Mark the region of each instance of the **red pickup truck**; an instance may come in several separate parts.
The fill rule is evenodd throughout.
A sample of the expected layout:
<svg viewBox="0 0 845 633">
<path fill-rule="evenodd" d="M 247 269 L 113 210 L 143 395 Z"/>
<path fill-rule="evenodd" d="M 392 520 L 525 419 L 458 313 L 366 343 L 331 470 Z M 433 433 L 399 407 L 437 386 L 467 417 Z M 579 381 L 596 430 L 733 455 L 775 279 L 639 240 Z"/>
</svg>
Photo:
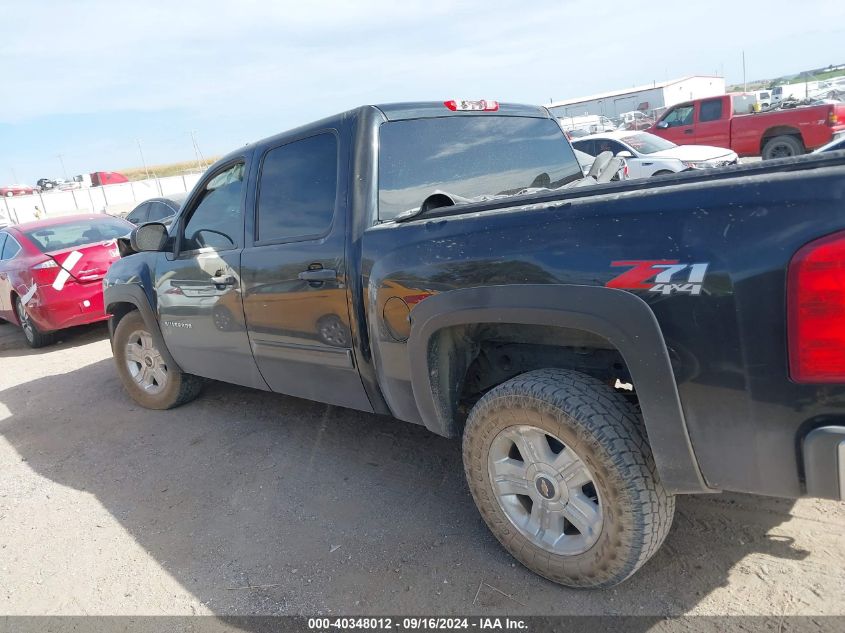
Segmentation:
<svg viewBox="0 0 845 633">
<path fill-rule="evenodd" d="M 732 149 L 740 156 L 762 156 L 764 160 L 799 155 L 828 143 L 836 133 L 845 132 L 845 104 L 827 104 L 766 112 L 743 114 L 737 112 L 747 109 L 747 100 L 740 95 L 724 95 L 717 97 L 696 100 L 675 105 L 669 108 L 651 128 L 646 131 L 681 145 L 691 144 L 708 145 Z"/>
</svg>

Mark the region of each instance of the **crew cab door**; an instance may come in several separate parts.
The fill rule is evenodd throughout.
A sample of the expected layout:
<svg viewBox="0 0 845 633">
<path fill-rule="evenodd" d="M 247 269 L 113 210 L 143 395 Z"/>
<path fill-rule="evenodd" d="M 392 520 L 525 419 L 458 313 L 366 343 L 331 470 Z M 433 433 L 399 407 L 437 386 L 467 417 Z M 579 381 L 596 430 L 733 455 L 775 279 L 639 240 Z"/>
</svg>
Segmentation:
<svg viewBox="0 0 845 633">
<path fill-rule="evenodd" d="M 170 352 L 183 371 L 212 379 L 266 389 L 252 357 L 243 317 L 240 265 L 244 231 L 245 180 L 249 165 L 247 156 L 229 162 L 208 175 L 198 184 L 172 232 L 175 239 L 174 252 L 160 253 L 156 263 L 155 282 L 161 331 Z"/>
<path fill-rule="evenodd" d="M 252 229 L 242 260 L 245 317 L 255 359 L 265 380 L 273 391 L 367 411 L 373 411 L 354 363 L 345 260 L 347 179 L 342 165 L 348 164 L 348 151 L 336 129 L 326 129 L 264 147 L 260 151 Z"/>
<path fill-rule="evenodd" d="M 662 137 L 679 145 L 694 144 L 695 140 L 694 119 L 694 104 L 690 103 L 675 105 L 668 110 L 650 132 Z"/>
<path fill-rule="evenodd" d="M 701 100 L 696 106 L 694 133 L 694 143 L 700 145 L 706 145 L 719 147 L 730 148 L 730 97 L 723 97 Z"/>
</svg>

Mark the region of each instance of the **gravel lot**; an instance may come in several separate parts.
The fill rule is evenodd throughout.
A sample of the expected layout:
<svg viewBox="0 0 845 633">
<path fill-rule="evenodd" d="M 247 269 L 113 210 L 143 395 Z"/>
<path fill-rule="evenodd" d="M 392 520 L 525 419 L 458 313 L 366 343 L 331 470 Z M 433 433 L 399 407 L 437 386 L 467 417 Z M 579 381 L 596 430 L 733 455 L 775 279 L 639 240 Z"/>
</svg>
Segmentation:
<svg viewBox="0 0 845 633">
<path fill-rule="evenodd" d="M 845 503 L 808 500 L 792 501 L 731 494 L 680 498 L 672 532 L 661 552 L 625 585 L 606 591 L 569 591 L 539 578 L 514 563 L 483 526 L 464 484 L 458 443 L 395 420 L 217 383 L 209 383 L 202 398 L 178 410 L 154 413 L 135 406 L 123 393 L 114 372 L 105 325 L 74 330 L 59 344 L 39 352 L 27 349 L 16 327 L 0 325 L 0 614 L 306 614 L 327 613 L 502 614 L 844 614 L 845 606 Z"/>
</svg>

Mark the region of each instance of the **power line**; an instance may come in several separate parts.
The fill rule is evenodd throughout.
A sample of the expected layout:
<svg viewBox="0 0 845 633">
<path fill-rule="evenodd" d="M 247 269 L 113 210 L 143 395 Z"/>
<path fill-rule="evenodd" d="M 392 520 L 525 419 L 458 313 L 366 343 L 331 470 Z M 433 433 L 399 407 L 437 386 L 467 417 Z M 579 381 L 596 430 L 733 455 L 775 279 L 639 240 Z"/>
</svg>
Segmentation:
<svg viewBox="0 0 845 633">
<path fill-rule="evenodd" d="M 65 181 L 66 180 L 68 180 L 68 177 L 66 168 L 63 159 L 64 154 L 58 153 L 57 156 L 60 162 Z"/>
</svg>

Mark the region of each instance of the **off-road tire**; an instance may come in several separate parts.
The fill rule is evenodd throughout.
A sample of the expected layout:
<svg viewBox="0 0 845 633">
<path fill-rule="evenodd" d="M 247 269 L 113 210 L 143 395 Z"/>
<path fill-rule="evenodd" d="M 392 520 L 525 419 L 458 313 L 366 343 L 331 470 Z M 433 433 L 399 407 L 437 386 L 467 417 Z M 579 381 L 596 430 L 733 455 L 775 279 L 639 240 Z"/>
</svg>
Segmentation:
<svg viewBox="0 0 845 633">
<path fill-rule="evenodd" d="M 156 394 L 147 393 L 134 381 L 127 365 L 126 350 L 126 345 L 133 332 L 140 331 L 149 331 L 139 311 L 133 311 L 122 317 L 115 330 L 113 345 L 113 353 L 116 364 L 117 371 L 124 388 L 132 399 L 145 408 L 160 410 L 175 408 L 191 401 L 200 394 L 204 380 L 197 376 L 183 372 L 174 367 L 167 367 L 168 379 L 164 390 Z"/>
<path fill-rule="evenodd" d="M 766 160 L 778 158 L 784 158 L 794 156 L 803 155 L 806 151 L 801 141 L 793 136 L 786 135 L 782 135 L 768 139 L 765 143 L 762 149 L 762 159 Z"/>
<path fill-rule="evenodd" d="M 568 587 L 593 588 L 613 586 L 631 577 L 659 548 L 671 528 L 676 499 L 667 493 L 660 482 L 641 418 L 636 408 L 622 395 L 600 381 L 579 372 L 559 369 L 543 369 L 522 374 L 492 389 L 472 409 L 463 435 L 463 456 L 465 472 L 472 495 L 483 518 L 494 535 L 518 561 L 541 576 Z M 580 554 L 568 556 L 549 552 L 518 531 L 505 514 L 493 490 L 488 469 L 488 454 L 493 440 L 504 428 L 529 424 L 557 437 L 574 450 L 591 472 L 601 500 L 603 523 L 599 537 L 589 549 Z"/>
<path fill-rule="evenodd" d="M 55 335 L 51 332 L 41 332 L 26 311 L 21 299 L 18 295 L 14 297 L 16 315 L 27 345 L 34 349 L 41 348 L 52 344 L 55 340 Z"/>
</svg>

